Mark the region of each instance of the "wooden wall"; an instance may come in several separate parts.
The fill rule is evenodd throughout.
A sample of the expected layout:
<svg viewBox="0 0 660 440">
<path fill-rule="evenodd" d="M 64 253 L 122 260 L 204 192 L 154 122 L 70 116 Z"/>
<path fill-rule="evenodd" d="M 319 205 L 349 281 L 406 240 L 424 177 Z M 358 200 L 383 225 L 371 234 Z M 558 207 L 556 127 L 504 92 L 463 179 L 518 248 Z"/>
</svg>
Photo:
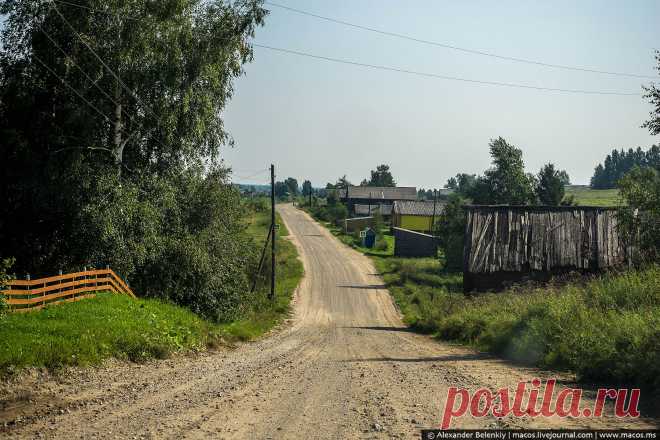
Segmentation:
<svg viewBox="0 0 660 440">
<path fill-rule="evenodd" d="M 467 206 L 464 254 L 464 285 L 466 291 L 498 288 L 507 281 L 522 279 L 529 275 L 541 278 L 556 273 L 571 271 L 597 271 L 622 264 L 626 261 L 626 249 L 618 234 L 616 210 L 611 208 L 575 207 L 520 207 L 498 206 Z"/>
</svg>

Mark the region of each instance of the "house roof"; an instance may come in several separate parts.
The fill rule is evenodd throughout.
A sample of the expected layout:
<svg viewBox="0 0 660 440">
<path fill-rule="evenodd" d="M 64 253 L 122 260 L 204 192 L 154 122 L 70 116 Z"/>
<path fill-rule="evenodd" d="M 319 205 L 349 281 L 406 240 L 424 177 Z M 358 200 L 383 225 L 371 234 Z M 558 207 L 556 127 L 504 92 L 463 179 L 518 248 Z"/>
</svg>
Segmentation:
<svg viewBox="0 0 660 440">
<path fill-rule="evenodd" d="M 348 189 L 348 199 L 395 200 L 415 200 L 417 197 L 417 191 L 416 187 L 383 187 L 361 186 L 350 186 Z M 346 190 L 344 189 L 339 191 L 340 197 L 346 197 Z"/>
<path fill-rule="evenodd" d="M 370 205 L 366 204 L 354 204 L 354 210 L 355 214 L 360 215 L 370 215 L 375 212 L 379 211 L 381 215 L 387 216 L 391 215 L 392 209 L 392 205 L 388 204 L 374 204 Z M 371 208 L 371 210 L 368 209 Z"/>
<path fill-rule="evenodd" d="M 396 214 L 405 215 L 432 216 L 434 203 L 433 201 L 394 201 L 392 212 Z M 439 201 L 436 204 L 435 214 L 438 215 L 442 213 L 445 205 L 446 204 Z"/>
</svg>

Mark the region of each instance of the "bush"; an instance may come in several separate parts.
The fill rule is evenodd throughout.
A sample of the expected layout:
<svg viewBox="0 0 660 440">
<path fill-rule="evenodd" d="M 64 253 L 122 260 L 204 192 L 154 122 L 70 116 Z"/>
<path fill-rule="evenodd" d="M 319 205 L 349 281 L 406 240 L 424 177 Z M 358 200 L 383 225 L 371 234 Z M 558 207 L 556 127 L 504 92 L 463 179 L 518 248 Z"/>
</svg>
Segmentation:
<svg viewBox="0 0 660 440">
<path fill-rule="evenodd" d="M 9 270 L 13 265 L 15 261 L 13 258 L 9 258 L 5 259 L 1 259 L 0 262 L 0 319 L 6 314 L 8 307 L 6 302 L 5 297 L 1 292 L 5 288 L 6 284 L 11 278 L 8 273 Z"/>
<path fill-rule="evenodd" d="M 247 303 L 248 273 L 256 258 L 256 245 L 244 234 L 243 214 L 238 191 L 225 183 L 225 176 L 222 170 L 213 170 L 205 176 L 200 169 L 193 168 L 176 176 L 143 178 L 140 182 L 118 184 L 114 175 L 99 179 L 97 194 L 83 209 L 79 221 L 80 234 L 76 238 L 73 261 L 87 261 L 88 265 L 101 266 L 108 264 L 127 280 L 135 291 L 141 296 L 165 299 L 187 307 L 206 318 L 218 321 L 228 321 L 240 316 Z M 102 188 L 112 188 L 103 194 Z"/>
<path fill-rule="evenodd" d="M 459 195 L 452 195 L 439 218 L 436 227 L 435 235 L 439 237 L 439 247 L 443 252 L 445 260 L 445 268 L 451 270 L 462 270 L 465 227 L 465 213 L 463 207 L 465 201 Z"/>
<path fill-rule="evenodd" d="M 660 210 L 660 171 L 650 167 L 635 168 L 623 177 L 619 182 L 621 195 L 627 204 L 620 208 L 618 218 L 623 232 L 628 242 L 637 248 L 639 252 L 634 256 L 638 263 L 660 262 Z"/>
</svg>

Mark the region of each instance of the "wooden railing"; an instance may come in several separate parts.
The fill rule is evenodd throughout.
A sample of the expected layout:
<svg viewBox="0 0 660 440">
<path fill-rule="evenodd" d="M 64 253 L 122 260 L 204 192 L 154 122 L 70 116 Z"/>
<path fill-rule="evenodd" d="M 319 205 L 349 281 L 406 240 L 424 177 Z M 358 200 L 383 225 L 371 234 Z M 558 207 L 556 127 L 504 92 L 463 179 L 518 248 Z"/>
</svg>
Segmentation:
<svg viewBox="0 0 660 440">
<path fill-rule="evenodd" d="M 62 302 L 70 302 L 92 297 L 98 292 L 108 292 L 127 295 L 135 298 L 134 294 L 125 282 L 111 270 L 112 269 L 89 270 L 33 280 L 12 280 L 8 282 L 8 288 L 0 292 L 5 298 L 11 312 L 24 312 L 42 308 L 47 305 Z"/>
</svg>

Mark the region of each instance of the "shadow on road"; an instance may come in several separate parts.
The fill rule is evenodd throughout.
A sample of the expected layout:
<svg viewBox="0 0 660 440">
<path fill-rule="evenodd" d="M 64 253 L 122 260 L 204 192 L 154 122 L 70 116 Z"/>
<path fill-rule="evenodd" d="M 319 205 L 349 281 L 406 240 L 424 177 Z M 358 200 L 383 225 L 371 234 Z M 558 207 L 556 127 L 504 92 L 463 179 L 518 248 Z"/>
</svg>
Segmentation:
<svg viewBox="0 0 660 440">
<path fill-rule="evenodd" d="M 449 355 L 425 357 L 413 358 L 397 358 L 384 356 L 382 357 L 358 359 L 346 359 L 341 362 L 402 362 L 406 363 L 427 362 L 463 361 L 480 360 L 492 359 L 492 357 L 484 354 L 475 353 L 473 354 L 465 354 Z"/>
<path fill-rule="evenodd" d="M 414 333 L 413 330 L 407 327 L 402 327 L 380 326 L 347 326 L 342 328 L 356 329 L 371 330 L 384 331 L 403 332 L 407 332 Z"/>
<path fill-rule="evenodd" d="M 372 290 L 385 289 L 388 287 L 387 286 L 383 284 L 378 284 L 356 285 L 351 285 L 339 284 L 336 286 L 342 288 L 359 289 Z"/>
</svg>

